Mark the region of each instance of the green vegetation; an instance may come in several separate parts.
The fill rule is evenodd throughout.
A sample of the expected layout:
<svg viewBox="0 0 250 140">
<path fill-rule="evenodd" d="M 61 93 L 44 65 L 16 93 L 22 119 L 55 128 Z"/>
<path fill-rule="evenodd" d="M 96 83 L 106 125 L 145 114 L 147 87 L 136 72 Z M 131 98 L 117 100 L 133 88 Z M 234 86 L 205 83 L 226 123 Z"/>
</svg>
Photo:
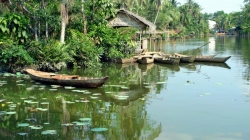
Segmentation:
<svg viewBox="0 0 250 140">
<path fill-rule="evenodd" d="M 120 8 L 124 8 L 139 15 L 156 24 L 158 30 L 166 31 L 170 31 L 170 36 L 174 38 L 182 38 L 191 35 L 206 35 L 214 31 L 209 31 L 208 24 L 209 19 L 216 21 L 217 23 L 215 30 L 220 31 L 227 31 L 234 27 L 241 33 L 248 32 L 249 28 L 249 8 L 250 0 L 245 0 L 245 5 L 241 12 L 227 14 L 222 11 L 211 14 L 205 13 L 201 13 L 201 6 L 193 0 L 187 0 L 187 3 L 180 5 L 177 0 L 137 0 L 133 1 L 125 0 L 124 1 L 116 0 L 111 1 L 109 0 L 65 0 L 63 1 L 59 0 L 51 1 L 45 0 L 37 1 L 33 0 L 27 1 L 14 0 L 10 1 L 1 1 L 0 6 L 0 51 L 1 55 L 0 59 L 0 63 L 9 68 L 18 67 L 22 67 L 27 65 L 48 63 L 53 64 L 64 62 L 74 67 L 89 67 L 98 66 L 99 62 L 104 58 L 130 57 L 131 53 L 136 46 L 133 41 L 137 29 L 133 28 L 113 28 L 108 25 L 107 18 L 115 17 L 115 11 Z M 166 33 L 161 36 L 166 38 Z"/>
</svg>

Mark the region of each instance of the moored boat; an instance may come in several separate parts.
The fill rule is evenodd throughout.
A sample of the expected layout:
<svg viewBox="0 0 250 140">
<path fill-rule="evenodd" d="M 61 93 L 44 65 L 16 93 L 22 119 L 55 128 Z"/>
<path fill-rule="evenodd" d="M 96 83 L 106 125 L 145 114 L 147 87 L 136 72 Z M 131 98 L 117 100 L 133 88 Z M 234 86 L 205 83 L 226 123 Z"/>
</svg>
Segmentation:
<svg viewBox="0 0 250 140">
<path fill-rule="evenodd" d="M 177 53 L 174 53 L 175 58 L 176 57 L 179 57 L 180 58 L 180 62 L 189 63 L 190 63 L 194 62 L 196 57 L 194 56 L 190 56 Z"/>
<path fill-rule="evenodd" d="M 133 63 L 137 61 L 138 60 L 134 57 L 130 57 L 132 58 L 116 58 L 115 62 L 117 63 L 124 64 L 129 63 Z"/>
<path fill-rule="evenodd" d="M 49 84 L 65 86 L 79 87 L 86 88 L 96 88 L 102 86 L 109 78 L 108 76 L 100 78 L 85 77 L 81 77 L 77 75 L 70 75 L 58 74 L 46 72 L 38 71 L 31 69 L 26 69 L 25 71 L 27 72 L 31 79 L 35 81 L 40 82 L 47 84 Z"/>
<path fill-rule="evenodd" d="M 195 62 L 209 62 L 220 63 L 224 63 L 232 56 L 224 57 L 215 57 L 215 55 L 210 55 L 212 56 L 198 56 L 195 58 Z"/>
<path fill-rule="evenodd" d="M 155 62 L 164 63 L 165 64 L 169 64 L 178 65 L 180 61 L 180 58 L 174 57 L 157 57 L 159 58 L 154 58 Z"/>
<path fill-rule="evenodd" d="M 141 64 L 149 64 L 154 62 L 154 58 L 143 57 L 137 60 L 137 62 Z"/>
</svg>

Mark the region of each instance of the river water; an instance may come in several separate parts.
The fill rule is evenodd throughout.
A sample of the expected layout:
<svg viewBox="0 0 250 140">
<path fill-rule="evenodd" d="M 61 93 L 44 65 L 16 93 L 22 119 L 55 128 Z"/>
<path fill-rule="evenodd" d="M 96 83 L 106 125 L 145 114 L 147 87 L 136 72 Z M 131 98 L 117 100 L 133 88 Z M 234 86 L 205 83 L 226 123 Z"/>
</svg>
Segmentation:
<svg viewBox="0 0 250 140">
<path fill-rule="evenodd" d="M 93 70 L 73 69 L 66 69 L 59 73 L 86 75 L 95 77 L 106 76 L 111 77 L 103 87 L 96 89 L 68 89 L 61 87 L 46 85 L 32 81 L 26 75 L 2 73 L 0 77 L 1 84 L 0 89 L 0 139 L 60 139 L 109 140 L 214 140 L 249 140 L 250 136 L 250 54 L 250 43 L 249 38 L 230 36 L 215 36 L 206 38 L 193 38 L 180 41 L 172 41 L 168 42 L 160 41 L 149 41 L 149 50 L 154 51 L 161 51 L 167 53 L 177 52 L 182 53 L 190 52 L 198 47 L 202 46 L 200 50 L 203 55 L 232 56 L 225 64 L 203 63 L 193 63 L 181 64 L 177 66 L 156 63 L 147 65 L 136 64 L 120 64 L 104 63 L 102 67 Z M 209 41 L 209 45 L 201 46 Z"/>
</svg>

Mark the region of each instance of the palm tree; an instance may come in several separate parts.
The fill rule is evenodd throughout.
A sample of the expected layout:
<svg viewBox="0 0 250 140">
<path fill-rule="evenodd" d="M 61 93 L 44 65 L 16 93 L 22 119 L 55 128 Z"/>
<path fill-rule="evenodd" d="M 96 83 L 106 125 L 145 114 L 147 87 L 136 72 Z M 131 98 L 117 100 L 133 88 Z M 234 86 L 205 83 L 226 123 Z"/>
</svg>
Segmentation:
<svg viewBox="0 0 250 140">
<path fill-rule="evenodd" d="M 155 25 L 157 19 L 159 15 L 160 9 L 161 11 L 162 6 L 168 4 L 168 1 L 166 0 L 151 0 L 150 3 L 152 4 L 156 3 L 157 11 L 154 22 Z"/>
</svg>

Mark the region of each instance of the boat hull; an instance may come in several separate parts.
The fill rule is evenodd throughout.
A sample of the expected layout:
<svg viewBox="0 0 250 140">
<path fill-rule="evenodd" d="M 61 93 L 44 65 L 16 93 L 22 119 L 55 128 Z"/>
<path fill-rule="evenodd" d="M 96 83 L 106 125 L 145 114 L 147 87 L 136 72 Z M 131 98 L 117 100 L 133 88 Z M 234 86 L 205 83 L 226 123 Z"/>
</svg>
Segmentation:
<svg viewBox="0 0 250 140">
<path fill-rule="evenodd" d="M 180 58 L 168 57 L 166 58 L 154 58 L 155 60 L 155 62 L 167 64 L 178 65 L 180 62 Z"/>
<path fill-rule="evenodd" d="M 132 57 L 133 58 L 118 58 L 116 59 L 116 63 L 124 64 L 129 63 L 133 63 L 137 61 L 137 59 Z"/>
<path fill-rule="evenodd" d="M 85 77 L 81 77 L 74 75 L 65 75 L 50 73 L 45 72 L 37 71 L 30 69 L 26 69 L 26 71 L 32 80 L 43 83 L 48 84 L 58 85 L 65 86 L 69 86 L 87 88 L 96 88 L 102 86 L 109 78 L 110 77 L 96 78 Z"/>
<path fill-rule="evenodd" d="M 224 63 L 232 56 L 227 56 L 229 57 L 210 57 L 212 58 L 204 57 L 197 57 L 195 58 L 195 62 L 209 62 L 220 63 Z"/>
<path fill-rule="evenodd" d="M 138 59 L 137 62 L 141 64 L 149 64 L 154 62 L 154 58 L 140 58 L 142 59 Z"/>
</svg>

